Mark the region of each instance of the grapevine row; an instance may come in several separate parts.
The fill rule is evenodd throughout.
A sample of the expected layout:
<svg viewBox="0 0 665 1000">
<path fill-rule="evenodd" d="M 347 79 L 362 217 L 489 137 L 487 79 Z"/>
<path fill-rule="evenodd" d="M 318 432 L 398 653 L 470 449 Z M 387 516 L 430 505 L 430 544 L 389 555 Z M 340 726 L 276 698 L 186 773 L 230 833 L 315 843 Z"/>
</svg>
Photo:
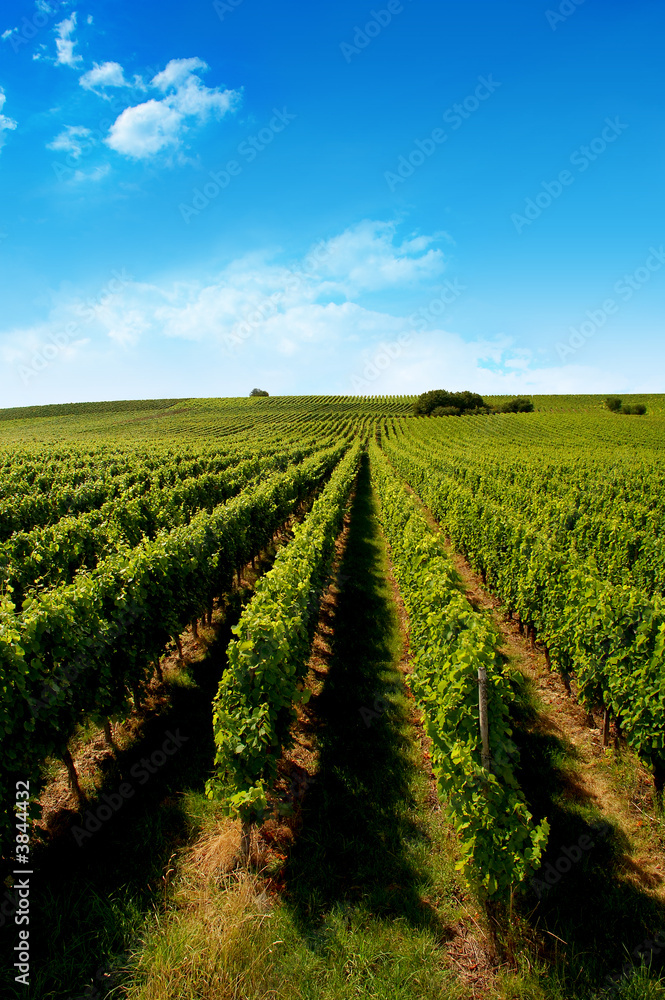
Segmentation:
<svg viewBox="0 0 665 1000">
<path fill-rule="evenodd" d="M 566 685 L 574 672 L 580 700 L 590 708 L 600 705 L 613 714 L 628 743 L 653 767 L 657 789 L 662 789 L 665 781 L 665 602 L 659 593 L 652 596 L 633 586 L 615 584 L 599 576 L 574 550 L 564 551 L 547 534 L 502 505 L 435 470 L 430 463 L 411 454 L 407 435 L 384 444 L 392 462 L 434 514 L 458 549 L 463 552 L 491 590 L 500 597 L 509 612 L 518 614 L 521 623 L 544 642 L 549 663 L 562 672 Z"/>
<path fill-rule="evenodd" d="M 195 475 L 168 487 L 154 487 L 139 495 L 122 496 L 105 502 L 100 508 L 74 517 L 63 517 L 55 525 L 14 533 L 6 542 L 0 542 L 0 578 L 15 604 L 20 605 L 28 591 L 36 586 L 44 588 L 70 582 L 78 570 L 95 568 L 104 559 L 124 547 L 135 547 L 143 537 L 153 538 L 159 530 L 172 528 L 186 523 L 201 509 L 210 510 L 237 494 L 254 480 L 278 469 L 283 471 L 292 462 L 299 462 L 307 450 L 299 448 L 265 458 L 259 456 L 233 465 L 221 472 Z"/>
<path fill-rule="evenodd" d="M 550 830 L 546 820 L 536 825 L 514 774 L 519 755 L 512 740 L 508 712 L 513 693 L 496 648 L 498 637 L 488 618 L 473 610 L 460 588 L 459 581 L 439 536 L 432 531 L 414 499 L 409 495 L 374 442 L 370 447 L 373 480 L 380 498 L 380 518 L 391 549 L 391 557 L 398 585 L 409 615 L 413 671 L 407 679 L 424 716 L 432 745 L 432 766 L 461 843 L 463 872 L 490 898 L 501 898 L 538 866 Z M 488 746 L 483 747 L 480 722 L 479 673 L 487 679 Z"/>
<path fill-rule="evenodd" d="M 294 714 L 294 706 L 309 696 L 303 685 L 322 590 L 333 560 L 335 540 L 341 528 L 344 511 L 358 468 L 361 446 L 357 443 L 342 461 L 304 522 L 296 528 L 292 542 L 278 553 L 273 568 L 258 581 L 255 594 L 234 630 L 237 636 L 228 648 L 228 665 L 213 705 L 213 722 L 216 746 L 215 775 L 208 785 L 208 795 L 223 798 L 228 813 L 241 816 L 245 828 L 264 817 L 268 808 L 268 792 L 276 776 L 277 763 Z"/>
<path fill-rule="evenodd" d="M 249 494 L 243 494 L 209 512 L 198 513 L 188 525 L 158 534 L 154 540 L 145 540 L 129 553 L 111 556 L 95 571 L 77 578 L 74 583 L 28 597 L 20 614 L 6 597 L 0 604 L 0 672 L 4 680 L 0 693 L 0 798 L 7 796 L 17 775 L 39 789 L 42 761 L 51 754 L 63 755 L 75 727 L 88 719 L 99 724 L 114 715 L 127 713 L 128 695 L 145 679 L 168 640 L 210 608 L 214 598 L 231 586 L 233 572 L 264 548 L 276 530 L 330 473 L 346 449 L 345 445 L 318 454 L 292 470 L 275 475 Z"/>
</svg>

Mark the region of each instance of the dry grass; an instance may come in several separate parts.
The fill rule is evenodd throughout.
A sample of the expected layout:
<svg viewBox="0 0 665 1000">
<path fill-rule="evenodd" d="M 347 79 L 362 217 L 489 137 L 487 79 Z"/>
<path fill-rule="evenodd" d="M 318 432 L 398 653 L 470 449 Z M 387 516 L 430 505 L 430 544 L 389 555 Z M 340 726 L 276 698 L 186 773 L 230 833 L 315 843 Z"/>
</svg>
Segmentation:
<svg viewBox="0 0 665 1000">
<path fill-rule="evenodd" d="M 239 822 L 225 819 L 203 834 L 179 860 L 176 880 L 170 888 L 168 903 L 163 912 L 157 912 L 146 933 L 132 970 L 132 985 L 125 988 L 124 995 L 132 1000 L 190 1000 L 213 997 L 217 1000 L 244 997 L 250 988 L 253 996 L 262 996 L 255 974 L 271 948 L 269 929 L 265 926 L 271 918 L 272 904 L 261 873 L 237 867 L 240 836 Z M 261 849 L 255 834 L 253 845 L 253 863 L 261 865 Z"/>
</svg>

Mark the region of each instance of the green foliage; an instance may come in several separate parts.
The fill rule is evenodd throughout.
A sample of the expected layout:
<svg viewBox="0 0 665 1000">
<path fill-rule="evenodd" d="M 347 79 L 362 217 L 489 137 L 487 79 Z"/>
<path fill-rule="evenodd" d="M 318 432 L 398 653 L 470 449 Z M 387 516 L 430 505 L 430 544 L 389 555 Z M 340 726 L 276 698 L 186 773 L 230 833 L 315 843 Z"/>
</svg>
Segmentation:
<svg viewBox="0 0 665 1000">
<path fill-rule="evenodd" d="M 647 412 L 645 403 L 623 404 L 621 399 L 617 397 L 608 397 L 605 402 L 606 408 L 612 412 L 637 415 L 643 415 Z"/>
<path fill-rule="evenodd" d="M 222 797 L 228 813 L 250 821 L 261 821 L 268 806 L 267 791 L 276 778 L 277 763 L 294 715 L 294 705 L 309 698 L 303 682 L 320 601 L 334 555 L 334 541 L 341 528 L 345 508 L 358 468 L 361 449 L 357 443 L 341 462 L 303 524 L 297 527 L 292 542 L 279 552 L 272 569 L 258 581 L 255 594 L 234 630 L 237 637 L 228 647 L 228 664 L 213 705 L 213 724 L 216 746 L 215 775 L 208 784 L 209 797 Z"/>
<path fill-rule="evenodd" d="M 427 435 L 427 451 L 420 450 L 416 434 L 402 434 L 383 443 L 392 462 L 436 516 L 447 533 L 508 608 L 535 630 L 546 647 L 553 667 L 576 676 L 580 700 L 591 708 L 604 704 L 618 719 L 623 735 L 644 760 L 659 769 L 665 768 L 665 600 L 661 594 L 665 577 L 665 549 L 662 542 L 662 476 L 652 471 L 650 481 L 640 467 L 631 478 L 627 471 L 614 482 L 604 481 L 602 464 L 597 470 L 590 456 L 580 459 L 579 468 L 572 467 L 566 451 L 556 465 L 541 467 L 544 457 L 536 453 L 532 460 L 509 453 L 498 460 L 495 447 L 487 439 L 476 456 L 468 446 L 460 458 Z"/>
<path fill-rule="evenodd" d="M 470 391 L 454 392 L 443 390 L 433 390 L 420 394 L 414 404 L 413 409 L 414 415 L 460 415 L 469 411 L 480 412 L 488 412 L 485 403 L 481 396 Z"/>
<path fill-rule="evenodd" d="M 65 404 L 57 404 L 0 409 L 0 421 L 11 420 L 44 419 L 54 417 L 65 417 L 87 415 L 114 415 L 128 412 L 135 413 L 144 413 L 169 409 L 177 404 L 187 403 L 187 398 L 177 399 L 132 400 L 120 401 L 85 402 Z"/>
<path fill-rule="evenodd" d="M 527 397 L 519 396 L 505 402 L 496 408 L 496 412 L 503 413 L 525 413 L 534 411 L 534 405 L 532 400 Z"/>
<path fill-rule="evenodd" d="M 430 415 L 435 417 L 442 416 L 457 416 L 461 415 L 462 411 L 458 406 L 437 406 L 431 411 Z"/>
<path fill-rule="evenodd" d="M 250 397 L 268 397 L 269 393 L 265 390 L 257 388 L 253 388 L 250 393 Z"/>
<path fill-rule="evenodd" d="M 39 792 L 42 761 L 61 752 L 77 725 L 89 718 L 96 722 L 128 711 L 128 690 L 148 677 L 152 662 L 172 636 L 179 635 L 191 620 L 199 618 L 217 596 L 230 587 L 233 571 L 258 553 L 307 495 L 325 481 L 348 447 L 344 442 L 283 473 L 277 473 L 258 486 L 209 511 L 202 510 L 185 525 L 157 533 L 153 540 L 145 539 L 134 548 L 121 547 L 89 573 L 78 575 L 72 583 L 27 596 L 20 610 L 7 598 L 3 599 L 0 614 L 0 795 L 7 798 L 15 776 L 30 781 L 34 792 Z M 12 816 L 6 812 L 0 823 L 2 833 Z"/>
<path fill-rule="evenodd" d="M 187 478 L 173 477 L 169 482 L 162 469 L 156 482 L 149 473 L 119 493 L 120 484 L 116 482 L 101 507 L 75 515 L 65 515 L 55 524 L 16 531 L 0 545 L 0 578 L 18 606 L 31 591 L 71 582 L 76 574 L 84 569 L 94 570 L 99 563 L 122 547 L 138 545 L 143 538 L 154 538 L 158 531 L 172 529 L 188 522 L 202 509 L 211 511 L 214 507 L 258 483 L 265 476 L 300 460 L 314 449 L 299 447 L 289 452 L 263 453 L 257 448 L 256 454 L 244 460 L 241 455 L 221 456 L 209 465 L 220 465 L 223 470 L 195 473 L 190 463 L 182 462 L 178 473 Z M 53 489 L 50 498 L 57 499 L 58 491 Z M 15 508 L 14 519 L 20 515 Z M 168 484 L 160 485 L 165 478 Z M 124 483 L 128 477 L 120 477 Z"/>
<path fill-rule="evenodd" d="M 393 566 L 409 616 L 413 673 L 408 677 L 411 688 L 425 715 L 428 733 L 432 741 L 432 765 L 462 845 L 461 867 L 466 877 L 490 898 L 507 898 L 512 887 L 538 868 L 549 830 L 546 820 L 535 826 L 514 773 L 519 754 L 511 738 L 508 710 L 512 697 L 510 681 L 504 673 L 496 648 L 498 638 L 487 618 L 474 611 L 459 588 L 459 581 L 438 535 L 433 534 L 413 498 L 408 495 L 377 447 L 371 446 L 372 472 L 381 500 L 381 517 L 390 546 Z M 487 669 L 491 767 L 489 772 L 482 767 L 478 698 L 478 671 L 481 666 Z"/>
</svg>

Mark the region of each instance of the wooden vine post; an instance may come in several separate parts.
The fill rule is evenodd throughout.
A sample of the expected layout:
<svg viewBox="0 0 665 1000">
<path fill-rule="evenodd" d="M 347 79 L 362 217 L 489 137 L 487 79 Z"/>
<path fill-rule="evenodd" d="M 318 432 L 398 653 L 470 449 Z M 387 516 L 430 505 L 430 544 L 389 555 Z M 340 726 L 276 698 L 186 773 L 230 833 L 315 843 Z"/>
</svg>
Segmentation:
<svg viewBox="0 0 665 1000">
<path fill-rule="evenodd" d="M 112 729 L 111 723 L 109 718 L 105 718 L 103 722 L 103 731 L 105 743 L 107 747 L 109 747 L 115 754 L 115 745 L 113 740 Z"/>
<path fill-rule="evenodd" d="M 70 752 L 66 747 L 61 752 L 61 758 L 67 768 L 70 786 L 76 797 L 79 807 L 82 808 L 87 805 L 87 800 L 80 786 L 74 762 Z"/>
<path fill-rule="evenodd" d="M 242 823 L 241 842 L 241 858 L 244 865 L 247 865 L 249 860 L 251 843 L 251 832 L 252 824 L 250 819 L 243 819 Z"/>
<path fill-rule="evenodd" d="M 484 665 L 480 665 L 478 669 L 479 718 L 482 746 L 481 757 L 483 770 L 490 771 L 491 760 L 489 742 L 488 704 L 487 681 L 487 670 Z"/>
</svg>

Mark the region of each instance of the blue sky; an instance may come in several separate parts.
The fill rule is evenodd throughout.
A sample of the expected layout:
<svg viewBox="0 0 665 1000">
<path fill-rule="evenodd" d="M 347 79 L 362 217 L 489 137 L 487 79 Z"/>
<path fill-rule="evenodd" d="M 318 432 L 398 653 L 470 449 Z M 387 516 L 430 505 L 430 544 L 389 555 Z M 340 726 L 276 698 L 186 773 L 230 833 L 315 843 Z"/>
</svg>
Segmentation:
<svg viewBox="0 0 665 1000">
<path fill-rule="evenodd" d="M 662 54 L 664 22 L 660 0 L 558 2 L 470 0 L 464 4 L 423 0 L 277 4 L 262 0 L 167 2 L 4 0 L 0 23 L 0 136 L 2 307 L 0 314 L 1 406 L 93 399 L 244 395 L 256 384 L 274 394 L 419 392 L 434 387 L 499 392 L 663 391 L 665 232 Z"/>
</svg>

